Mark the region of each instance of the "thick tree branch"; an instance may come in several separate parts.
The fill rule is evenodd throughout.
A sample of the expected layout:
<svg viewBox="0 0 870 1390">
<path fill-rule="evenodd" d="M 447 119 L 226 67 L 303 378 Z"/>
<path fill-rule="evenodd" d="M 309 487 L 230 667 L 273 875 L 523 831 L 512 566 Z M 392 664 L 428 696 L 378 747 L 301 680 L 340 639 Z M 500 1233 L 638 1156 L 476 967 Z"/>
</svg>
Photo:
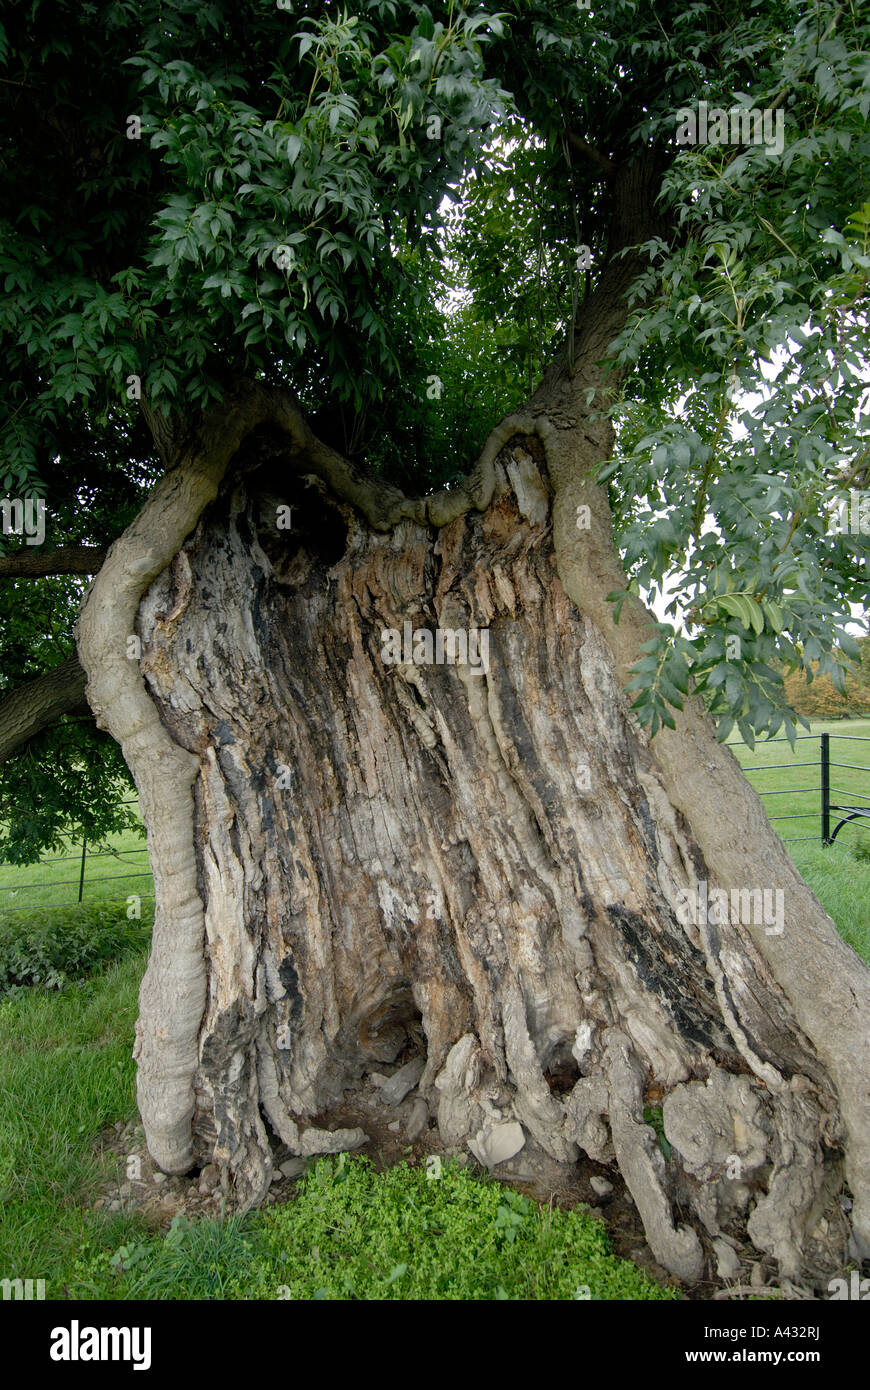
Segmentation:
<svg viewBox="0 0 870 1390">
<path fill-rule="evenodd" d="M 177 447 L 181 430 L 180 422 L 177 416 L 166 416 L 151 407 L 147 400 L 141 399 L 139 403 L 142 415 L 154 443 L 163 461 L 168 463 Z"/>
<path fill-rule="evenodd" d="M 37 551 L 27 548 L 21 548 L 6 556 L 0 557 L 0 578 L 12 578 L 25 577 L 36 578 L 54 575 L 74 574 L 85 575 L 95 574 L 101 567 L 107 551 L 99 546 L 61 546 L 51 551 Z"/>
<path fill-rule="evenodd" d="M 0 764 L 6 761 L 15 750 L 66 713 L 83 706 L 86 676 L 76 655 L 59 665 L 20 686 L 0 704 Z"/>
<path fill-rule="evenodd" d="M 614 173 L 616 168 L 613 162 L 599 150 L 584 140 L 570 129 L 567 133 L 567 138 L 573 149 L 575 149 L 604 173 L 610 175 Z"/>
</svg>

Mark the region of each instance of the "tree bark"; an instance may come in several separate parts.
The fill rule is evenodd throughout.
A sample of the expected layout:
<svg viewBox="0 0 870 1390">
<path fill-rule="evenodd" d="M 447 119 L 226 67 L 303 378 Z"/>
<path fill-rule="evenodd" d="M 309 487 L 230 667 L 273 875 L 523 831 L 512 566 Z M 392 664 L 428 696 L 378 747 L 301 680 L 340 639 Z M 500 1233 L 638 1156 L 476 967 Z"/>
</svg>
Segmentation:
<svg viewBox="0 0 870 1390">
<path fill-rule="evenodd" d="M 59 719 L 62 715 L 87 706 L 85 699 L 86 676 L 78 657 L 73 657 L 17 688 L 0 705 L 0 765 L 4 762 L 23 744 Z"/>
</svg>

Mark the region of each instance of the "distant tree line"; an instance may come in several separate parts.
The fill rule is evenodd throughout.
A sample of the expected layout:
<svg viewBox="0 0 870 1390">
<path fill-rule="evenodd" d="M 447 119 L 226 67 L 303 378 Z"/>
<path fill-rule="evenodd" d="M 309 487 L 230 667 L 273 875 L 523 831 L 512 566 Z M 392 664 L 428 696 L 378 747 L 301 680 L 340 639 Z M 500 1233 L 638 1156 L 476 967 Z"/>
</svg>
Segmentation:
<svg viewBox="0 0 870 1390">
<path fill-rule="evenodd" d="M 829 675 L 815 675 L 816 667 L 813 663 L 813 678 L 809 683 L 803 671 L 796 671 L 784 677 L 788 701 L 797 712 L 809 718 L 834 718 L 870 714 L 870 637 L 863 637 L 857 642 L 861 650 L 861 664 L 845 676 L 845 689 L 842 693 L 836 689 Z"/>
</svg>

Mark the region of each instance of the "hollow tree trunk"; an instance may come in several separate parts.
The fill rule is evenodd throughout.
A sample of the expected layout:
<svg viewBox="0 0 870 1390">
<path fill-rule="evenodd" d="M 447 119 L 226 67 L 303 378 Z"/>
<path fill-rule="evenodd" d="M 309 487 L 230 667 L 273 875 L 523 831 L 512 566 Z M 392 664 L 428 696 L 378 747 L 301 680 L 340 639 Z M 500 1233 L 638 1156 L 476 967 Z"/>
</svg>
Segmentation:
<svg viewBox="0 0 870 1390">
<path fill-rule="evenodd" d="M 309 474 L 288 466 L 288 448 L 249 416 L 217 447 L 211 477 L 184 465 L 170 475 L 108 561 L 82 617 L 80 645 L 96 713 L 120 735 L 141 791 L 158 896 L 154 948 L 142 989 L 138 1041 L 140 1106 L 152 1155 L 170 1172 L 215 1159 L 247 1206 L 266 1194 L 276 1139 L 302 1155 L 353 1147 L 364 1137 L 329 1122 L 345 1091 L 418 1040 L 425 1066 L 418 1086 L 443 1139 L 492 1163 L 519 1143 L 568 1165 L 581 1153 L 620 1165 L 658 1260 L 686 1280 L 702 1276 L 708 1239 L 735 1222 L 794 1279 L 806 1271 L 809 1232 L 849 1166 L 857 1241 L 862 1239 L 861 1153 L 865 1152 L 867 973 L 792 869 L 754 794 L 697 709 L 689 708 L 676 735 L 648 744 L 619 688 L 646 621 L 639 604 L 614 629 L 603 597 L 618 574 L 602 495 L 581 479 L 603 440 L 569 413 L 582 382 L 502 425 L 463 500 L 445 493 L 427 503 L 371 502 L 354 476 L 313 451 L 294 416 L 291 448 L 316 464 Z M 697 886 L 785 891 L 784 932 L 774 937 L 763 924 L 683 922 L 682 894 Z M 384 631 L 406 627 L 488 633 L 488 672 L 457 664 L 385 663 Z M 642 1111 L 661 1097 L 672 1156 L 667 1166 Z M 141 671 L 124 654 L 128 632 L 142 638 Z M 592 502 L 592 531 L 572 525 L 583 499 Z M 292 505 L 292 530 L 277 528 L 278 507 Z"/>
</svg>

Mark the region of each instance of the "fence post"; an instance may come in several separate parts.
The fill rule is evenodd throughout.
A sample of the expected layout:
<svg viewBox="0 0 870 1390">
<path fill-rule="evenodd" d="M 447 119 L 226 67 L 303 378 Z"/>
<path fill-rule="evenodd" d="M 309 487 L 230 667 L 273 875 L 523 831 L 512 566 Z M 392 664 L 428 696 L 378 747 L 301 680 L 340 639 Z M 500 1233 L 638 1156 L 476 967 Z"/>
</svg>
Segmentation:
<svg viewBox="0 0 870 1390">
<path fill-rule="evenodd" d="M 821 760 L 821 837 L 823 846 L 830 844 L 830 817 L 829 752 L 829 733 L 822 733 L 820 754 Z"/>
<path fill-rule="evenodd" d="M 78 902 L 81 903 L 83 898 L 83 884 L 84 880 L 87 844 L 86 839 L 83 839 L 82 848 L 82 854 L 80 876 L 78 896 Z"/>
</svg>

